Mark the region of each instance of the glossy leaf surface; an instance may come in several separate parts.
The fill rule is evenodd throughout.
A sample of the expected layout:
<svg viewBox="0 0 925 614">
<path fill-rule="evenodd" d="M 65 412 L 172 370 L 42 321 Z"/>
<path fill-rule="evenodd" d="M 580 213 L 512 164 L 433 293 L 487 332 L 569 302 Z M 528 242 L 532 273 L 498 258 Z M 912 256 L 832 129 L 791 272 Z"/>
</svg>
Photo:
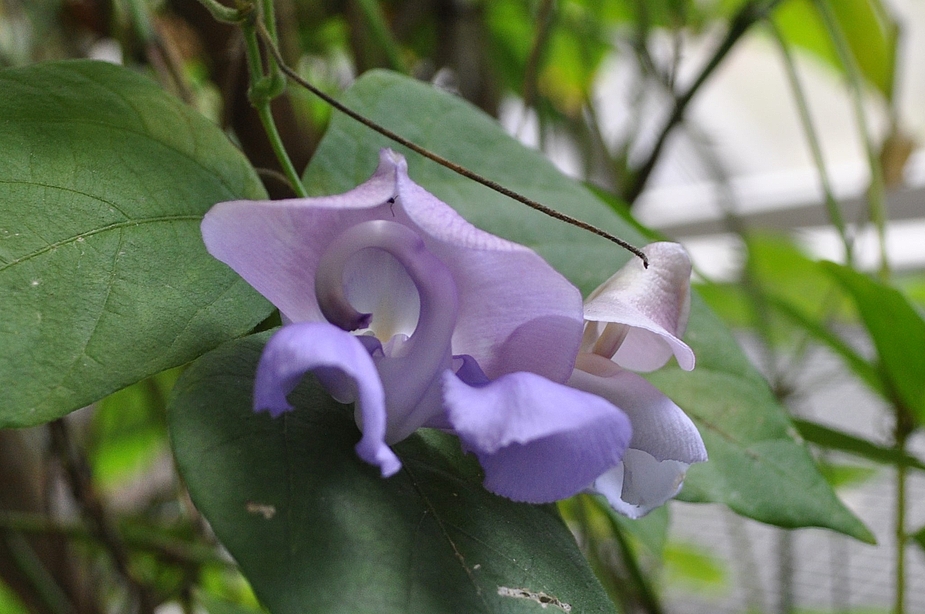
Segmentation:
<svg viewBox="0 0 925 614">
<path fill-rule="evenodd" d="M 0 427 L 32 425 L 54 419 L 146 377 L 188 361 L 229 338 L 246 332 L 270 313 L 269 305 L 225 266 L 207 255 L 198 230 L 201 217 L 212 204 L 226 199 L 264 197 L 263 189 L 252 168 L 220 129 L 140 75 L 123 68 L 99 62 L 77 61 L 42 64 L 0 71 L 0 141 L 3 145 L 0 187 L 0 385 L 6 396 L 0 410 Z"/>
</svg>

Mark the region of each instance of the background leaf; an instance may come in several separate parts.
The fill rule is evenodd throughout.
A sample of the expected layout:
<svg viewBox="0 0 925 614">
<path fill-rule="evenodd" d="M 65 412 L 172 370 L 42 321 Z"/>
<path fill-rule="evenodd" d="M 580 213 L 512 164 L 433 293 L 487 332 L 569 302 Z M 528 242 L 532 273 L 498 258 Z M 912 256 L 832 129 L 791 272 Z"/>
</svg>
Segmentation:
<svg viewBox="0 0 925 614">
<path fill-rule="evenodd" d="M 536 612 L 539 604 L 531 600 L 498 594 L 501 587 L 547 594 L 571 605 L 573 612 L 613 612 L 613 608 L 554 508 L 515 503 L 484 491 L 478 462 L 462 454 L 455 438 L 433 431 L 421 431 L 395 447 L 404 464 L 403 471 L 388 480 L 380 478 L 376 469 L 359 460 L 352 447 L 360 437 L 349 408 L 336 403 L 309 378 L 289 397 L 297 409 L 277 419 L 251 411 L 253 374 L 267 334 L 229 343 L 199 359 L 178 381 L 168 417 L 177 463 L 195 502 L 239 564 L 262 602 L 275 614 L 314 612 L 374 613 L 439 612 Z"/>
<path fill-rule="evenodd" d="M 689 375 L 672 365 L 649 375 L 649 379 L 688 413 L 698 426 L 709 453 L 709 462 L 692 466 L 680 498 L 694 502 L 722 502 L 741 515 L 787 528 L 814 526 L 833 528 L 871 544 L 875 541 L 871 532 L 838 499 L 816 467 L 805 446 L 796 441 L 797 431 L 761 377 L 742 354 L 726 326 L 695 299 L 693 314 L 685 339 L 697 353 L 697 367 Z"/>
<path fill-rule="evenodd" d="M 106 397 L 98 402 L 91 420 L 88 441 L 88 458 L 94 478 L 102 489 L 109 490 L 143 477 L 143 473 L 151 467 L 162 454 L 168 453 L 169 447 L 167 439 L 165 409 L 167 395 L 178 377 L 180 369 L 173 369 L 144 380 Z"/>
<path fill-rule="evenodd" d="M 784 412 L 757 371 L 752 368 L 727 329 L 698 298 L 695 302 L 686 340 L 697 352 L 698 366 L 692 374 L 671 368 L 655 374 L 651 380 L 691 415 L 704 435 L 711 461 L 694 467 L 689 472 L 689 500 L 723 502 L 741 514 L 780 526 L 825 526 L 870 541 L 870 532 L 841 504 L 816 468 Z M 382 71 L 365 73 L 342 98 L 347 105 L 404 136 L 507 187 L 641 245 L 648 240 L 578 182 L 565 177 L 539 153 L 526 148 L 505 133 L 496 122 L 463 101 L 420 82 Z M 376 167 L 378 147 L 393 147 L 407 156 L 411 177 L 483 229 L 534 248 L 587 295 L 630 257 L 609 242 L 540 214 L 399 147 L 342 115 L 335 116 L 304 177 L 307 188 L 315 194 L 341 193 L 367 179 Z"/>
<path fill-rule="evenodd" d="M 141 76 L 123 68 L 99 62 L 75 61 L 48 63 L 0 72 L 0 239 L 0 387 L 6 395 L 0 409 L 0 427 L 31 425 L 54 419 L 153 374 L 187 362 L 229 338 L 245 333 L 269 314 L 271 307 L 237 276 L 206 253 L 199 234 L 200 218 L 213 203 L 229 199 L 266 197 L 254 171 L 221 130 Z"/>
<path fill-rule="evenodd" d="M 794 423 L 803 438 L 808 441 L 826 449 L 844 452 L 878 463 L 893 465 L 902 465 L 925 471 L 925 463 L 907 452 L 891 447 L 881 445 L 864 438 L 821 424 L 806 420 L 795 419 Z"/>
<path fill-rule="evenodd" d="M 925 333 L 925 320 L 904 295 L 894 288 L 875 281 L 866 275 L 844 266 L 828 262 L 822 264 L 823 268 L 833 276 L 854 300 L 864 326 L 868 332 L 877 351 L 879 366 L 888 382 L 893 403 L 902 406 L 920 425 L 925 423 Z"/>
<path fill-rule="evenodd" d="M 899 26 L 880 0 L 817 0 L 828 4 L 837 24 L 844 36 L 862 76 L 888 100 L 892 100 L 896 68 L 896 56 L 899 39 Z M 814 0 L 790 0 L 780 4 L 774 15 L 774 19 L 787 41 L 809 52 L 843 74 L 847 74 L 837 54 L 831 38 Z"/>
</svg>

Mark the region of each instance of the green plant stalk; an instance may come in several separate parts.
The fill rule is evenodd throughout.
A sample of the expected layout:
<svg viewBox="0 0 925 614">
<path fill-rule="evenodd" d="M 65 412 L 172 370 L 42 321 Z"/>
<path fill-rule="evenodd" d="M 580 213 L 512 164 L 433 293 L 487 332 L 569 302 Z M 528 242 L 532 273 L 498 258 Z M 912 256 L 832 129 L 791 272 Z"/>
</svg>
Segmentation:
<svg viewBox="0 0 925 614">
<path fill-rule="evenodd" d="M 868 197 L 871 220 L 877 231 L 880 250 L 880 277 L 886 281 L 891 274 L 886 250 L 886 213 L 884 180 L 879 158 L 868 128 L 866 114 L 863 107 L 862 75 L 844 34 L 830 8 L 827 0 L 814 0 L 814 4 L 823 19 L 826 29 L 836 49 L 837 54 L 848 75 L 848 86 L 871 173 L 871 182 L 868 192 Z"/>
<path fill-rule="evenodd" d="M 125 0 L 135 34 L 142 41 L 146 44 L 150 44 L 155 38 L 155 32 L 148 15 L 147 9 L 142 0 Z"/>
<path fill-rule="evenodd" d="M 375 42 L 385 53 L 388 62 L 391 69 L 404 74 L 410 73 L 408 67 L 402 56 L 401 50 L 389 29 L 380 5 L 377 0 L 355 0 L 370 30 L 371 35 Z"/>
<path fill-rule="evenodd" d="M 282 166 L 284 173 L 296 194 L 300 198 L 306 198 L 309 196 L 297 172 L 286 151 L 280 135 L 275 123 L 270 106 L 269 99 L 256 109 L 265 130 L 271 146 L 278 160 Z"/>
<path fill-rule="evenodd" d="M 552 29 L 555 0 L 543 0 L 539 8 L 536 23 L 536 30 L 534 38 L 525 68 L 522 91 L 525 108 L 531 108 L 535 106 L 536 96 L 538 89 L 538 77 L 540 64 L 547 47 Z M 521 129 L 526 121 L 527 115 L 526 112 L 521 122 Z M 518 133 L 522 132 L 519 128 Z"/>
<path fill-rule="evenodd" d="M 275 9 L 273 0 L 260 0 L 261 14 L 266 30 L 274 44 L 278 44 L 278 38 L 275 17 Z"/>
<path fill-rule="evenodd" d="M 620 551 L 620 555 L 629 575 L 637 590 L 640 602 L 647 614 L 663 614 L 663 610 L 656 594 L 639 565 L 636 555 L 618 523 L 612 516 L 613 512 L 605 509 L 604 512 L 611 527 L 612 532 Z M 585 495 L 582 499 L 591 501 L 594 506 L 600 504 Z"/>
<path fill-rule="evenodd" d="M 213 18 L 220 22 L 227 23 L 236 24 L 241 21 L 244 17 L 251 9 L 236 9 L 228 7 L 215 0 L 199 0 L 200 4 L 209 11 Z"/>
<path fill-rule="evenodd" d="M 261 0 L 261 14 L 264 26 L 268 35 L 274 46 L 279 45 L 275 14 L 274 0 Z M 277 64 L 273 62 L 268 62 L 268 68 L 270 72 L 270 77 L 272 81 L 272 88 L 282 93 L 286 87 L 285 77 Z"/>
<path fill-rule="evenodd" d="M 844 246 L 846 264 L 853 267 L 853 244 L 847 233 L 845 222 L 838 204 L 834 195 L 821 149 L 818 135 L 813 124 L 804 90 L 799 78 L 791 51 L 773 19 L 768 19 L 766 23 L 779 47 L 785 69 L 797 107 L 798 112 L 812 157 L 818 173 L 820 182 L 824 195 L 826 209 L 831 223 L 837 230 Z"/>
<path fill-rule="evenodd" d="M 895 517 L 896 545 L 896 557 L 894 607 L 894 614 L 902 614 L 905 610 L 905 556 L 907 536 L 905 531 L 906 517 L 906 488 L 907 466 L 901 464 L 896 467 L 897 475 L 897 488 Z M 905 440 L 901 444 L 897 442 L 897 449 L 901 452 L 905 452 Z"/>
<path fill-rule="evenodd" d="M 249 94 L 251 103 L 257 112 L 274 153 L 287 179 L 296 195 L 301 198 L 307 198 L 308 195 L 294 166 L 286 151 L 273 117 L 270 102 L 280 91 L 279 85 L 273 77 L 264 75 L 264 71 L 256 27 L 254 23 L 243 23 L 242 29 L 251 82 Z M 279 82 L 285 87 L 285 82 L 281 76 Z"/>
<path fill-rule="evenodd" d="M 896 471 L 895 531 L 896 543 L 894 614 L 903 614 L 905 610 L 905 587 L 906 545 L 908 538 L 906 531 L 907 483 L 908 466 L 904 464 L 897 464 Z M 915 427 L 915 423 L 910 414 L 901 403 L 894 404 L 896 418 L 895 437 L 895 450 L 901 455 L 906 453 L 908 439 Z"/>
</svg>

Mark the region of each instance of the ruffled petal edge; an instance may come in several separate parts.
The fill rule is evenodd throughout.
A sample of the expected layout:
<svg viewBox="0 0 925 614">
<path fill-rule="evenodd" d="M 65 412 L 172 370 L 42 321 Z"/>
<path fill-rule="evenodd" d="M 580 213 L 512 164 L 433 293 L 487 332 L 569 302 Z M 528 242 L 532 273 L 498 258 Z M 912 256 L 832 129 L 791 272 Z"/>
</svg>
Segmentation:
<svg viewBox="0 0 925 614">
<path fill-rule="evenodd" d="M 266 344 L 257 369 L 254 392 L 254 411 L 267 411 L 274 417 L 293 409 L 286 398 L 306 373 L 313 372 L 324 388 L 337 400 L 344 403 L 356 402 L 362 436 L 356 447 L 357 454 L 365 461 L 379 467 L 383 477 L 390 477 L 402 467 L 400 460 L 385 443 L 386 413 L 384 390 L 374 363 L 365 346 L 354 336 L 330 324 L 310 322 L 290 324 L 280 329 Z"/>
<path fill-rule="evenodd" d="M 561 385 L 531 373 L 521 372 L 507 375 L 480 387 L 470 387 L 449 371 L 443 378 L 444 402 L 450 423 L 460 439 L 465 450 L 476 454 L 485 472 L 484 486 L 490 491 L 513 500 L 534 503 L 546 503 L 569 497 L 585 489 L 599 476 L 620 462 L 632 434 L 630 422 L 621 411 L 602 398 Z"/>
</svg>

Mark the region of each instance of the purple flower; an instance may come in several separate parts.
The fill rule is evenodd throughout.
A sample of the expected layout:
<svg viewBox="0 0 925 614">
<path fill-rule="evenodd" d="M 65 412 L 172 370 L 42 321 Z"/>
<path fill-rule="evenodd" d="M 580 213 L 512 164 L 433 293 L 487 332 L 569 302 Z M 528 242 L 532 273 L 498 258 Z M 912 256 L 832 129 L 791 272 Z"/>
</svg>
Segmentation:
<svg viewBox="0 0 925 614">
<path fill-rule="evenodd" d="M 355 404 L 355 419 L 362 432 L 356 453 L 387 477 L 400 469 L 400 462 L 389 447 L 421 427 L 438 428 L 458 434 L 464 449 L 475 454 L 484 468 L 487 489 L 512 499 L 537 503 L 557 500 L 584 490 L 621 464 L 633 431 L 625 414 L 606 398 L 568 386 L 582 340 L 584 322 L 580 293 L 531 250 L 479 230 L 408 178 L 405 159 L 390 150 L 381 151 L 379 168 L 367 182 L 342 195 L 285 201 L 236 201 L 217 204 L 203 219 L 202 232 L 208 251 L 231 267 L 280 309 L 286 325 L 269 340 L 257 369 L 254 399 L 255 409 L 276 415 L 292 409 L 285 397 L 309 371 L 337 401 Z"/>
<path fill-rule="evenodd" d="M 643 248 L 649 260 L 648 270 L 637 260 L 631 261 L 591 294 L 584 306 L 586 325 L 582 346 L 569 385 L 607 399 L 629 415 L 633 429 L 632 439 L 620 464 L 599 476 L 591 489 L 604 495 L 615 510 L 632 518 L 641 517 L 677 494 L 690 464 L 707 460 L 706 450 L 695 426 L 680 408 L 641 377 L 629 370 L 650 371 L 660 368 L 674 355 L 682 369 L 691 370 L 694 366 L 694 354 L 682 340 L 690 310 L 690 260 L 681 246 L 673 243 L 654 243 Z"/>
</svg>

